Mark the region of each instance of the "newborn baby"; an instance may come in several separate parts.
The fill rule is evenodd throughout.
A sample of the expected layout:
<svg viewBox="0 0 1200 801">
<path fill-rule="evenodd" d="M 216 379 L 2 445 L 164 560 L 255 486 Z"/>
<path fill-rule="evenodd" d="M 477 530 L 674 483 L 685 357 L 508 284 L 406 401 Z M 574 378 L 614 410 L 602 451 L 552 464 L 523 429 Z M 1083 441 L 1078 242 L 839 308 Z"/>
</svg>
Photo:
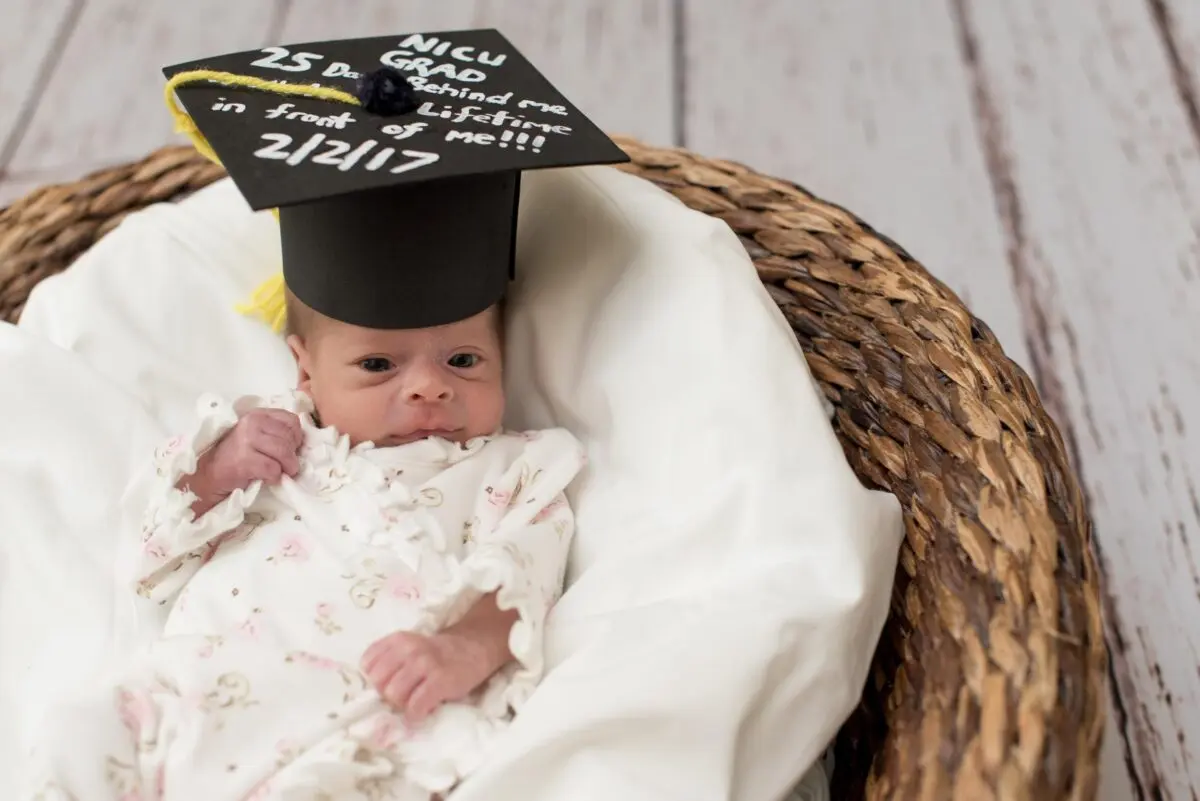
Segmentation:
<svg viewBox="0 0 1200 801">
<path fill-rule="evenodd" d="M 425 799 L 449 791 L 473 768 L 541 678 L 543 621 L 560 592 L 574 520 L 562 494 L 584 463 L 579 443 L 562 429 L 510 435 L 499 430 L 504 409 L 499 309 L 436 328 L 399 330 L 368 329 L 327 318 L 289 297 L 289 343 L 299 368 L 298 390 L 284 399 L 201 400 L 197 429 L 160 447 L 146 476 L 132 486 L 126 500 L 144 511 L 136 573 L 137 593 L 165 610 L 162 635 L 123 672 L 115 687 L 57 713 L 47 730 L 32 798 L 92 799 Z"/>
</svg>

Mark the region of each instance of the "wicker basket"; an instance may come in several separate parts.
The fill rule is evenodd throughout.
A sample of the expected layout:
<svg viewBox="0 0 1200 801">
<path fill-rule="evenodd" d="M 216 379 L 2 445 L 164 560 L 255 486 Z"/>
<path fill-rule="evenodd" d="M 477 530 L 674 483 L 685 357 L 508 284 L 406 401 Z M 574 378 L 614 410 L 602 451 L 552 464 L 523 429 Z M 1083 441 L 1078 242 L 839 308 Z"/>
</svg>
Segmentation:
<svg viewBox="0 0 1200 801">
<path fill-rule="evenodd" d="M 816 198 L 796 185 L 760 175 L 743 166 L 621 139 L 633 162 L 625 168 L 654 182 L 696 209 L 723 219 L 739 234 L 769 291 L 787 316 L 824 391 L 837 408 L 836 429 L 850 462 L 865 484 L 893 492 L 904 506 L 906 530 L 890 617 L 860 707 L 839 735 L 833 798 L 1030 801 L 1094 798 L 1104 721 L 1106 661 L 1089 519 L 1060 437 L 1026 374 L 1006 357 L 990 330 L 902 249 L 851 214 Z M 0 213 L 0 319 L 16 320 L 33 285 L 67 266 L 130 212 L 152 203 L 176 199 L 223 176 L 189 148 L 167 148 L 133 164 L 102 171 L 73 184 L 39 189 Z"/>
</svg>

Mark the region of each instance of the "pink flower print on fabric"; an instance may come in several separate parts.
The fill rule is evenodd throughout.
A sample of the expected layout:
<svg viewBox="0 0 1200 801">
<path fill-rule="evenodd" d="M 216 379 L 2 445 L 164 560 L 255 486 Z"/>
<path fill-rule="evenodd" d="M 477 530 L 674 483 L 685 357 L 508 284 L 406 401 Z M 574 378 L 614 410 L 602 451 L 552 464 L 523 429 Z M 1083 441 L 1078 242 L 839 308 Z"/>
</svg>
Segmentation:
<svg viewBox="0 0 1200 801">
<path fill-rule="evenodd" d="M 251 640 L 258 641 L 260 632 L 256 619 L 262 612 L 262 608 L 254 608 L 251 613 L 239 626 L 239 633 L 243 636 Z"/>
<path fill-rule="evenodd" d="M 119 718 L 126 729 L 134 739 L 140 741 L 144 732 L 156 726 L 157 722 L 157 711 L 148 693 L 141 691 L 132 691 L 122 687 L 118 689 L 116 702 Z"/>
<path fill-rule="evenodd" d="M 184 438 L 181 436 L 175 436 L 156 450 L 156 461 L 159 467 L 165 467 L 165 462 L 182 450 L 184 443 Z"/>
<path fill-rule="evenodd" d="M 545 522 L 551 518 L 567 505 L 566 501 L 563 497 L 558 497 L 536 514 L 532 522 L 536 524 Z"/>
<path fill-rule="evenodd" d="M 381 514 L 384 521 L 386 530 L 390 531 L 398 525 L 407 510 L 393 506 L 384 509 Z"/>
<path fill-rule="evenodd" d="M 154 779 L 154 794 L 152 797 L 156 799 L 161 799 L 165 797 L 165 765 L 159 765 L 155 772 Z"/>
<path fill-rule="evenodd" d="M 280 559 L 293 560 L 300 562 L 305 562 L 309 557 L 309 550 L 304 538 L 298 534 L 288 534 L 282 539 L 279 554 Z"/>
<path fill-rule="evenodd" d="M 387 578 L 384 589 L 386 593 L 397 600 L 412 601 L 420 600 L 421 594 L 421 588 L 415 576 L 405 571 L 400 571 Z"/>
<path fill-rule="evenodd" d="M 335 660 L 307 652 L 298 651 L 296 652 L 291 652 L 285 657 L 285 661 L 295 663 L 308 665 L 323 670 L 334 672 L 340 672 L 343 666 Z"/>
<path fill-rule="evenodd" d="M 144 544 L 143 548 L 146 556 L 153 559 L 162 560 L 167 558 L 168 552 L 166 546 L 161 542 L 156 539 L 152 538 Z"/>
<path fill-rule="evenodd" d="M 507 508 L 512 500 L 512 492 L 503 490 L 497 490 L 489 486 L 486 491 L 489 496 L 488 501 L 492 506 L 499 508 Z"/>
</svg>

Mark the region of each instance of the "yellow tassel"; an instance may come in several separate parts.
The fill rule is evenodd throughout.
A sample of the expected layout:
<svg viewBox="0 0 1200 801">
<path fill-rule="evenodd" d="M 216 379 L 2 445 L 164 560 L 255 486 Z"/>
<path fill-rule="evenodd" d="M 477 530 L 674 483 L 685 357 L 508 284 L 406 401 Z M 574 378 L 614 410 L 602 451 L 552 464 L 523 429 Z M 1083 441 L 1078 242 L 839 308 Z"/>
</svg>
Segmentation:
<svg viewBox="0 0 1200 801">
<path fill-rule="evenodd" d="M 174 120 L 176 130 L 187 135 L 199 152 L 215 164 L 220 164 L 219 159 L 193 120 L 179 104 L 175 94 L 176 89 L 184 85 L 199 83 L 215 83 L 235 88 L 257 90 L 279 95 L 305 97 L 361 106 L 359 99 L 351 94 L 337 88 L 296 84 L 286 84 L 250 76 L 213 70 L 200 69 L 181 72 L 171 77 L 164 87 L 164 96 L 169 110 Z"/>
<path fill-rule="evenodd" d="M 362 105 L 357 97 L 344 91 L 329 87 L 280 83 L 246 75 L 204 69 L 181 72 L 169 78 L 164 88 L 164 97 L 177 131 L 186 135 L 198 152 L 213 163 L 222 166 L 216 154 L 191 117 L 179 104 L 175 94 L 177 87 L 195 83 L 215 83 L 231 87 L 263 91 L 279 95 L 298 96 L 356 105 Z M 270 326 L 275 333 L 282 333 L 286 324 L 286 309 L 285 286 L 282 274 L 276 274 L 262 283 L 254 292 L 249 301 L 236 307 L 239 313 L 260 318 Z M 272 209 L 273 214 L 278 221 L 279 209 Z"/>
<path fill-rule="evenodd" d="M 286 309 L 285 286 L 281 273 L 276 273 L 261 284 L 255 289 L 247 303 L 237 305 L 236 310 L 240 313 L 258 318 L 266 323 L 277 333 L 283 332 L 286 321 Z"/>
</svg>

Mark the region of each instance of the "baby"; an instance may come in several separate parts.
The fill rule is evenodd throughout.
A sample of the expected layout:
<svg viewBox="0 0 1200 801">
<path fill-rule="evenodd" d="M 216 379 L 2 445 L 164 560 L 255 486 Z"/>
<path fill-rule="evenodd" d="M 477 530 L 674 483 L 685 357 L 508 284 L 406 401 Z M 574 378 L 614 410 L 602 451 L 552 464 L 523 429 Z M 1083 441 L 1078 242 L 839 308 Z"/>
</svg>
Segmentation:
<svg viewBox="0 0 1200 801">
<path fill-rule="evenodd" d="M 197 429 L 158 448 L 150 471 L 132 486 L 126 500 L 145 510 L 135 570 L 136 592 L 165 613 L 161 634 L 122 674 L 116 686 L 52 717 L 32 798 L 131 799 L 432 798 L 450 790 L 471 771 L 541 678 L 543 622 L 561 589 L 574 520 L 562 494 L 584 463 L 580 445 L 564 430 L 504 434 L 500 308 L 434 328 L 388 330 L 355 326 L 324 316 L 289 296 L 289 344 L 298 366 L 298 390 L 283 399 L 201 400 Z"/>
</svg>

